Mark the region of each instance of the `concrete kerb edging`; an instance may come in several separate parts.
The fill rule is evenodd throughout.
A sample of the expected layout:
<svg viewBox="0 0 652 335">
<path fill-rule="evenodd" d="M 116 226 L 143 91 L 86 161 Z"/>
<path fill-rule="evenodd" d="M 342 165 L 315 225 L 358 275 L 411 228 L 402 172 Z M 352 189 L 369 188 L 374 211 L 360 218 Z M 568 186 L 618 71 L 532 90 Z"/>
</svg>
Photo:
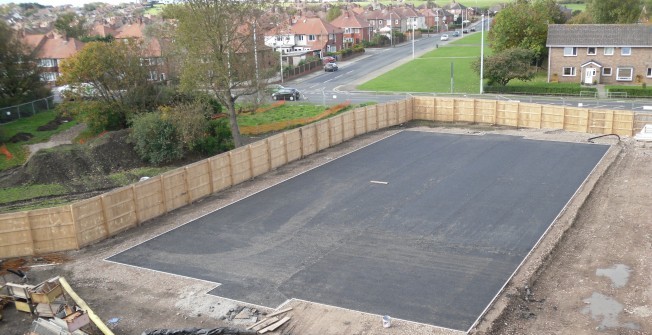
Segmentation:
<svg viewBox="0 0 652 335">
<path fill-rule="evenodd" d="M 611 146 L 607 152 L 554 222 L 539 243 L 499 294 L 474 328 L 469 330 L 468 334 L 479 334 L 490 333 L 497 321 L 501 320 L 508 312 L 507 308 L 514 299 L 520 299 L 520 293 L 525 286 L 532 287 L 537 281 L 565 237 L 566 232 L 573 227 L 580 212 L 593 192 L 594 188 L 606 173 L 613 167 L 625 144 L 621 143 Z"/>
</svg>

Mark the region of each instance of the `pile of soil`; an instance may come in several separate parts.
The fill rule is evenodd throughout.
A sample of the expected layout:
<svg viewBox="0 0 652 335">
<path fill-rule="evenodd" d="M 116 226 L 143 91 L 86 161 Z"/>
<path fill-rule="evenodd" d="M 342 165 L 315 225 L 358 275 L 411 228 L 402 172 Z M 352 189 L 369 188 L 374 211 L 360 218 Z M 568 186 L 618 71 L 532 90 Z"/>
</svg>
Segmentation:
<svg viewBox="0 0 652 335">
<path fill-rule="evenodd" d="M 9 139 L 9 142 L 14 143 L 24 142 L 29 141 L 32 137 L 33 139 L 34 135 L 30 133 L 20 132 L 16 134 Z"/>
<path fill-rule="evenodd" d="M 37 130 L 40 131 L 49 131 L 57 129 L 62 123 L 68 122 L 72 121 L 72 118 L 68 117 L 64 117 L 58 116 L 56 118 L 44 125 L 38 127 Z"/>
<path fill-rule="evenodd" d="M 40 150 L 33 155 L 25 165 L 0 176 L 0 187 L 11 187 L 26 184 L 63 184 L 76 191 L 87 191 L 95 189 L 101 189 L 114 186 L 112 182 L 106 178 L 108 174 L 144 166 L 144 164 L 133 149 L 133 147 L 128 138 L 128 129 L 109 133 L 86 144 L 74 144 L 58 146 L 50 149 Z"/>
</svg>

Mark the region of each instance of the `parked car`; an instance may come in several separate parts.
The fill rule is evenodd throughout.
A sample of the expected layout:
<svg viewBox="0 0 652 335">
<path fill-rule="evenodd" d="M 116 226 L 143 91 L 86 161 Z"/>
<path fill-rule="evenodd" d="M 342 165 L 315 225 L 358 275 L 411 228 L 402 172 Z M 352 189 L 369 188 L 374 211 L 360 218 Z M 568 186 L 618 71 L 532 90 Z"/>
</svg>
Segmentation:
<svg viewBox="0 0 652 335">
<path fill-rule="evenodd" d="M 472 32 L 476 32 L 476 28 L 475 27 L 471 27 L 470 30 Z"/>
<path fill-rule="evenodd" d="M 469 30 L 467 29 L 463 29 L 463 33 L 466 34 L 470 33 L 469 32 Z"/>
<path fill-rule="evenodd" d="M 335 63 L 327 63 L 326 65 L 325 63 L 324 70 L 326 72 L 333 72 L 338 70 L 338 65 Z"/>
<path fill-rule="evenodd" d="M 440 41 L 447 41 L 449 38 L 450 37 L 446 34 L 442 34 L 440 39 L 442 40 Z"/>
<path fill-rule="evenodd" d="M 322 58 L 322 60 L 323 64 L 332 63 L 336 62 L 336 58 L 332 56 L 326 56 Z"/>
<path fill-rule="evenodd" d="M 300 100 L 300 93 L 297 89 L 293 88 L 289 88 L 285 87 L 272 94 L 272 99 L 275 100 L 289 100 L 291 101 Z"/>
<path fill-rule="evenodd" d="M 454 31 L 452 36 L 455 37 L 456 37 L 460 36 L 460 32 L 458 31 Z"/>
<path fill-rule="evenodd" d="M 285 87 L 279 84 L 273 84 L 266 86 L 265 91 L 266 93 L 271 94 L 276 92 L 280 90 L 285 88 Z"/>
</svg>

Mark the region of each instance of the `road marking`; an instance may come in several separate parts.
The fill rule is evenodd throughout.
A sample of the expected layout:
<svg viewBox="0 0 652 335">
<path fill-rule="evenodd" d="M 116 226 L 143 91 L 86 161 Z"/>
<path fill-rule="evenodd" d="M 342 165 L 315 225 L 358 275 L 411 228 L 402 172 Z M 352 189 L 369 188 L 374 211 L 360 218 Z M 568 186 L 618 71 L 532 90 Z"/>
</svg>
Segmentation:
<svg viewBox="0 0 652 335">
<path fill-rule="evenodd" d="M 387 185 L 389 183 L 387 182 L 381 181 L 377 181 L 371 180 L 370 183 L 379 184 Z"/>
<path fill-rule="evenodd" d="M 315 84 L 311 86 L 307 87 L 309 88 L 312 88 L 317 86 L 320 84 L 318 83 L 316 84 Z"/>
<path fill-rule="evenodd" d="M 600 108 L 608 106 L 606 105 L 598 105 L 594 106 L 596 108 Z"/>
<path fill-rule="evenodd" d="M 337 76 L 332 79 L 336 79 L 343 76 L 344 74 Z"/>
<path fill-rule="evenodd" d="M 348 74 L 353 73 L 351 72 L 355 72 L 352 70 L 347 72 L 346 71 L 345 75 Z"/>
<path fill-rule="evenodd" d="M 336 78 L 331 78 L 331 79 L 324 81 L 324 83 L 332 81 L 332 80 Z"/>
</svg>

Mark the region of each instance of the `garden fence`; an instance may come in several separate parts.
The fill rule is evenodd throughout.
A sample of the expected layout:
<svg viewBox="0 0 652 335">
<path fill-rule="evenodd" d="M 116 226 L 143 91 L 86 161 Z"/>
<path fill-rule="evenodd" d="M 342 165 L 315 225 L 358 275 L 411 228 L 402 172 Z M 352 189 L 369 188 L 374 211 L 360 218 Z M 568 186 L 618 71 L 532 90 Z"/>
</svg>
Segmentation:
<svg viewBox="0 0 652 335">
<path fill-rule="evenodd" d="M 46 111 L 54 107 L 54 96 L 49 96 L 49 97 L 40 99 L 25 103 L 8 107 L 0 108 L 0 124 L 10 122 L 21 118 L 26 117 L 32 116 L 39 112 Z"/>
</svg>

